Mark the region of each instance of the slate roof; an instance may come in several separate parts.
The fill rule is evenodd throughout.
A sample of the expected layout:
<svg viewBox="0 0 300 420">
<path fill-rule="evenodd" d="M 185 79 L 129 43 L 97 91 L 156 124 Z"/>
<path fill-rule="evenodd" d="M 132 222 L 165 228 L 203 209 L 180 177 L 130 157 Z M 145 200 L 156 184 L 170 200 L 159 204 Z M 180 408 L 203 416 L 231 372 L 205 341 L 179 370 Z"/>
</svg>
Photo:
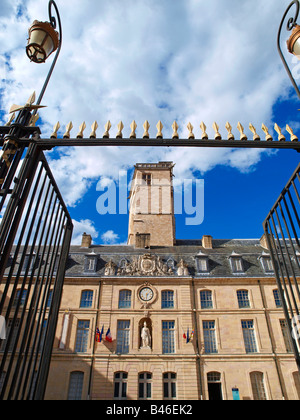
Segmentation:
<svg viewBox="0 0 300 420">
<path fill-rule="evenodd" d="M 170 247 L 151 247 L 151 250 L 137 249 L 133 246 L 121 245 L 93 245 L 89 248 L 82 248 L 79 246 L 71 246 L 66 273 L 67 277 L 93 276 L 100 277 L 104 276 L 105 266 L 110 260 L 114 263 L 117 269 L 124 260 L 131 262 L 138 257 L 148 253 L 159 256 L 164 263 L 173 266 L 174 275 L 177 271 L 177 266 L 182 258 L 188 266 L 190 276 L 200 277 L 204 275 L 208 277 L 232 277 L 237 275 L 248 277 L 270 277 L 274 274 L 265 271 L 259 257 L 268 254 L 267 250 L 261 246 L 259 239 L 239 239 L 223 240 L 213 239 L 213 249 L 206 249 L 202 247 L 202 241 L 188 240 L 176 240 L 176 246 Z M 241 255 L 244 272 L 240 273 L 233 273 L 230 257 L 233 254 Z M 85 269 L 85 265 L 86 257 L 90 254 L 97 254 L 97 264 L 95 272 L 89 274 Z M 204 273 L 200 273 L 197 269 L 196 262 L 196 257 L 200 252 L 200 256 L 208 256 L 208 272 Z"/>
</svg>

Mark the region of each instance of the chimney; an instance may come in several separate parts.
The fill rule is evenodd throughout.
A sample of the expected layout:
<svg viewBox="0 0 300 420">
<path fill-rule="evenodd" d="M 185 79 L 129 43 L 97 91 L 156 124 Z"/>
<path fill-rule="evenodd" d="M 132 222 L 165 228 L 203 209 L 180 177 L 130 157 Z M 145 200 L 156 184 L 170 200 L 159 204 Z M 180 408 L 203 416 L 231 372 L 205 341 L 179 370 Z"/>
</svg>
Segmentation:
<svg viewBox="0 0 300 420">
<path fill-rule="evenodd" d="M 204 235 L 202 239 L 202 247 L 206 249 L 211 249 L 213 248 L 212 243 L 212 236 L 208 235 Z"/>
<path fill-rule="evenodd" d="M 92 243 L 92 239 L 91 235 L 89 235 L 84 232 L 82 236 L 82 239 L 81 248 L 88 248 L 90 247 Z"/>
</svg>

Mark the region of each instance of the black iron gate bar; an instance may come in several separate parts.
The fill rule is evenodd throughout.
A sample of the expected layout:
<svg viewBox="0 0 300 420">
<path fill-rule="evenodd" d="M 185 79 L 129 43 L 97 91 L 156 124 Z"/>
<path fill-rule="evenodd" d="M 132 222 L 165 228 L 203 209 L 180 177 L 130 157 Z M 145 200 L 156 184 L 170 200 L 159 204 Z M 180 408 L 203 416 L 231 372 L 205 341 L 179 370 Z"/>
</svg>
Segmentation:
<svg viewBox="0 0 300 420">
<path fill-rule="evenodd" d="M 300 331 L 299 304 L 300 300 L 299 277 L 296 272 L 300 270 L 300 221 L 299 217 L 300 211 L 300 196 L 299 192 L 300 182 L 300 164 L 299 164 L 266 218 L 263 225 L 274 268 L 276 280 L 288 328 L 288 333 L 299 371 L 300 371 Z"/>
<path fill-rule="evenodd" d="M 218 140 L 186 139 L 161 139 L 153 138 L 149 139 L 111 138 L 102 138 L 92 139 L 88 138 L 60 139 L 50 139 L 40 139 L 36 140 L 20 139 L 18 141 L 19 146 L 27 147 L 30 143 L 35 143 L 44 150 L 50 150 L 55 147 L 94 147 L 117 146 L 132 146 L 137 147 L 141 146 L 148 147 L 176 147 L 215 148 L 240 148 L 273 149 L 291 149 L 300 152 L 300 142 L 294 141 L 257 141 L 249 140 L 245 141 L 241 140 Z M 2 144 L 0 140 L 0 147 Z"/>
<path fill-rule="evenodd" d="M 7 338 L 1 345 L 0 375 L 3 382 L 0 391 L 0 399 L 43 399 L 45 390 L 63 285 L 65 265 L 68 255 L 72 231 L 72 222 L 41 148 L 35 144 L 31 144 L 24 159 L 20 172 L 14 180 L 15 184 L 0 227 L 0 282 L 5 285 L 0 301 L 0 312 L 9 323 Z M 8 168 L 8 178 L 14 162 Z M 51 297 L 51 305 L 47 304 Z M 3 200 L 8 195 L 3 194 Z"/>
</svg>

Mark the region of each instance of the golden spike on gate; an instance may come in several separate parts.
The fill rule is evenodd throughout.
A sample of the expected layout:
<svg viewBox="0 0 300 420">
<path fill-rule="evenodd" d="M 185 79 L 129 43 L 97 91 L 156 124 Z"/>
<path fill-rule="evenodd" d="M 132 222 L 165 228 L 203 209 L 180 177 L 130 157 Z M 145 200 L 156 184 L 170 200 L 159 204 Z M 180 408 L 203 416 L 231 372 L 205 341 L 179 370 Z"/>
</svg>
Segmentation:
<svg viewBox="0 0 300 420">
<path fill-rule="evenodd" d="M 30 120 L 29 122 L 29 126 L 31 127 L 35 127 L 36 123 L 37 122 L 39 118 L 39 114 L 38 113 L 34 115 L 33 115 Z"/>
<path fill-rule="evenodd" d="M 249 128 L 250 130 L 253 134 L 253 140 L 256 141 L 260 141 L 260 136 L 257 134 L 256 129 L 252 124 L 253 123 L 249 123 Z"/>
<path fill-rule="evenodd" d="M 240 140 L 244 141 L 247 140 L 247 137 L 244 132 L 244 129 L 241 123 L 239 122 L 238 121 L 237 128 L 240 133 Z"/>
<path fill-rule="evenodd" d="M 91 127 L 92 131 L 90 135 L 90 138 L 95 139 L 96 137 L 96 130 L 97 132 L 98 124 L 96 120 L 92 125 Z"/>
<path fill-rule="evenodd" d="M 228 140 L 235 140 L 234 136 L 232 132 L 232 127 L 229 122 L 226 122 L 226 123 L 225 127 L 228 132 Z"/>
<path fill-rule="evenodd" d="M 83 133 L 86 127 L 86 123 L 84 122 L 80 125 L 79 130 L 80 130 L 78 134 L 77 133 L 77 138 L 81 138 L 82 140 L 83 136 Z"/>
<path fill-rule="evenodd" d="M 220 133 L 219 132 L 219 127 L 216 122 L 214 122 L 212 128 L 213 126 L 213 128 L 215 132 L 215 140 L 221 140 L 222 138 Z"/>
<path fill-rule="evenodd" d="M 44 108 L 46 106 L 38 105 L 33 105 L 33 104 L 35 101 L 35 92 L 33 92 L 33 93 L 29 98 L 27 102 L 24 106 L 21 106 L 14 104 L 11 106 L 9 113 L 12 113 L 23 110 L 23 109 L 28 108 L 31 112 L 31 110 L 35 110 L 40 108 Z"/>
<path fill-rule="evenodd" d="M 291 141 L 298 141 L 298 137 L 294 134 L 292 128 L 288 125 L 286 125 L 286 129 L 288 133 L 289 133 L 291 137 Z"/>
<path fill-rule="evenodd" d="M 15 113 L 13 113 L 10 117 L 6 124 L 4 125 L 7 126 L 11 126 L 12 123 L 15 118 Z"/>
<path fill-rule="evenodd" d="M 189 132 L 188 139 L 194 139 L 195 137 L 193 133 L 193 129 L 195 128 L 193 126 L 190 121 L 187 125 L 188 130 Z"/>
<path fill-rule="evenodd" d="M 285 141 L 286 139 L 284 135 L 283 135 L 281 131 L 282 131 L 280 127 L 279 127 L 277 123 L 275 123 L 274 128 L 275 130 L 278 134 L 278 140 L 281 141 Z"/>
<path fill-rule="evenodd" d="M 57 122 L 54 127 L 53 130 L 54 130 L 50 137 L 50 138 L 55 139 L 57 139 L 57 133 L 60 127 L 60 123 L 58 122 Z"/>
<path fill-rule="evenodd" d="M 163 137 L 162 131 L 163 127 L 163 125 L 161 121 L 159 121 L 156 126 L 156 127 L 158 131 L 156 137 L 158 139 L 162 139 Z"/>
<path fill-rule="evenodd" d="M 267 141 L 273 141 L 273 137 L 269 134 L 269 131 L 265 124 L 262 124 L 262 127 L 261 127 L 266 136 L 265 139 Z"/>
<path fill-rule="evenodd" d="M 109 131 L 111 128 L 111 123 L 109 120 L 105 125 L 105 131 L 103 135 L 103 138 L 108 138 L 110 137 L 109 132 Z"/>
<path fill-rule="evenodd" d="M 176 121 L 174 121 L 172 125 L 173 132 L 172 137 L 172 139 L 179 139 L 178 130 L 179 127 Z"/>
<path fill-rule="evenodd" d="M 69 139 L 70 137 L 70 133 L 73 127 L 72 121 L 71 123 L 70 121 L 66 127 L 66 131 L 63 137 L 65 139 Z"/>
<path fill-rule="evenodd" d="M 137 126 L 136 122 L 133 120 L 130 126 L 131 130 L 132 130 L 130 134 L 130 138 L 133 139 L 137 138 L 136 137 L 136 133 L 135 133 Z"/>
<path fill-rule="evenodd" d="M 116 138 L 123 138 L 122 129 L 123 131 L 124 126 L 122 121 L 121 120 L 117 126 L 118 130 L 117 136 L 116 134 Z"/>
<path fill-rule="evenodd" d="M 208 136 L 206 132 L 206 126 L 203 121 L 202 123 L 201 121 L 200 128 L 202 132 L 202 134 L 201 139 L 203 140 L 207 140 L 208 138 Z"/>
<path fill-rule="evenodd" d="M 146 120 L 143 126 L 144 130 L 143 138 L 145 138 L 149 139 L 150 135 L 149 137 L 149 131 L 148 131 L 150 127 L 150 125 L 148 121 Z"/>
</svg>

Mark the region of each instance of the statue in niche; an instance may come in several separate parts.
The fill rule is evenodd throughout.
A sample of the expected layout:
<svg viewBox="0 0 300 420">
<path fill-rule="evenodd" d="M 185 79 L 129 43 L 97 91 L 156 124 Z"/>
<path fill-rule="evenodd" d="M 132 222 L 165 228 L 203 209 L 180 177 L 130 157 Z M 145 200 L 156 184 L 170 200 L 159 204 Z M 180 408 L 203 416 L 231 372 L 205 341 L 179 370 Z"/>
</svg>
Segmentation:
<svg viewBox="0 0 300 420">
<path fill-rule="evenodd" d="M 148 329 L 147 324 L 145 320 L 144 325 L 141 331 L 141 344 L 142 342 L 141 348 L 151 348 L 151 336 L 149 328 Z"/>
<path fill-rule="evenodd" d="M 188 265 L 183 261 L 185 260 L 181 259 L 178 265 L 178 269 L 177 272 L 178 276 L 189 276 L 189 274 Z"/>
</svg>

